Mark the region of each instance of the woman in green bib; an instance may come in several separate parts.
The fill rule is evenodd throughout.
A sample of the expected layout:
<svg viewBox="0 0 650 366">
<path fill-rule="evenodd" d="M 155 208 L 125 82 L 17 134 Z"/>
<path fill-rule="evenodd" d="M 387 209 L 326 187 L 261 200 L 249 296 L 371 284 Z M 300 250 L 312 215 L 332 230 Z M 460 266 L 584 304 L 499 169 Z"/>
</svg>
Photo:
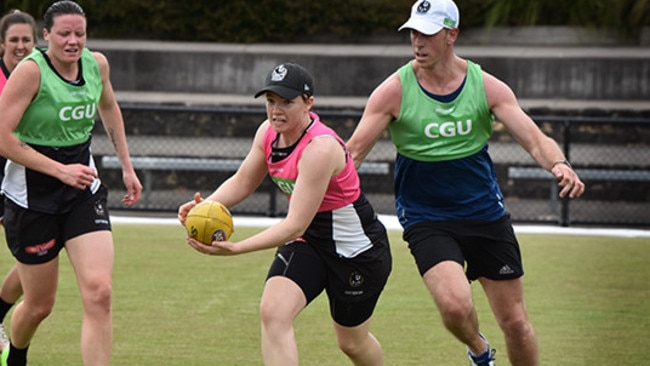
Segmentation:
<svg viewBox="0 0 650 366">
<path fill-rule="evenodd" d="M 51 5 L 45 13 L 43 36 L 48 43 L 47 51 L 36 49 L 14 70 L 0 98 L 0 154 L 8 159 L 1 191 L 5 196 L 5 230 L 7 243 L 15 258 L 24 296 L 12 314 L 9 351 L 2 354 L 3 365 L 26 365 L 27 350 L 38 326 L 52 311 L 56 295 L 60 250 L 65 248 L 76 275 L 84 310 L 81 337 L 81 354 L 84 365 L 110 365 L 112 343 L 112 276 L 114 257 L 111 226 L 106 205 L 108 189 L 101 183 L 90 149 L 91 135 L 98 112 L 123 167 L 123 181 L 128 192 L 122 201 L 127 207 L 135 204 L 140 197 L 142 186 L 130 161 L 122 115 L 115 98 L 109 76 L 109 63 L 103 54 L 86 50 L 86 18 L 83 9 L 73 1 L 60 1 Z"/>
</svg>

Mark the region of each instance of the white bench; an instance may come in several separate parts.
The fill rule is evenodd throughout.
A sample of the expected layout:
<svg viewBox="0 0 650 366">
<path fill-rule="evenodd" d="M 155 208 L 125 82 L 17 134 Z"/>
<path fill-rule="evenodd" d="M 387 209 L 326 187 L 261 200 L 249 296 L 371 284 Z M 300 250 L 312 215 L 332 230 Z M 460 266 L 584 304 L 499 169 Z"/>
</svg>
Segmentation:
<svg viewBox="0 0 650 366">
<path fill-rule="evenodd" d="M 641 181 L 645 182 L 650 181 L 650 171 L 640 170 L 597 169 L 575 169 L 581 180 L 610 181 Z M 537 167 L 508 167 L 508 180 L 516 179 L 533 180 L 550 180 L 550 208 L 552 213 L 557 213 L 558 199 L 558 182 L 556 177 L 550 172 L 544 169 Z"/>
<path fill-rule="evenodd" d="M 161 170 L 205 171 L 218 171 L 235 172 L 239 167 L 244 159 L 232 158 L 202 158 L 180 157 L 152 157 L 139 156 L 130 158 L 135 169 L 142 171 L 144 180 L 143 183 L 143 203 L 145 207 L 149 207 L 152 188 L 152 171 Z M 386 175 L 390 174 L 390 164 L 387 162 L 374 162 L 366 161 L 358 170 L 358 174 L 371 174 Z M 121 164 L 117 156 L 106 155 L 101 158 L 101 166 L 105 169 L 121 169 Z"/>
</svg>

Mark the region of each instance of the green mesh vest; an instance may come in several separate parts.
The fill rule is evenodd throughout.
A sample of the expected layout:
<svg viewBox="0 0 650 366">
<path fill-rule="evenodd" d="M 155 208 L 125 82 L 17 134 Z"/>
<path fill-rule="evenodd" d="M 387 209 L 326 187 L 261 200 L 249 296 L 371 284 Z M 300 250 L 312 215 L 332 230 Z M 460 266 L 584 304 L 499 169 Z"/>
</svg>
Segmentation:
<svg viewBox="0 0 650 366">
<path fill-rule="evenodd" d="M 30 103 L 14 133 L 21 140 L 27 143 L 36 145 L 58 147 L 77 145 L 87 141 L 94 126 L 94 119 L 97 111 L 97 107 L 102 91 L 102 83 L 97 62 L 91 52 L 87 49 L 83 50 L 81 60 L 84 85 L 73 85 L 65 81 L 50 67 L 41 50 L 35 49 L 26 59 L 37 63 L 41 72 L 41 78 L 39 90 L 34 100 Z"/>
<path fill-rule="evenodd" d="M 492 132 L 493 116 L 488 107 L 483 84 L 483 78 L 480 66 L 468 61 L 467 79 L 463 89 L 454 101 L 447 103 L 438 102 L 426 94 L 419 85 L 410 62 L 399 69 L 399 75 L 402 86 L 402 99 L 399 117 L 388 126 L 392 140 L 398 152 L 406 157 L 420 161 L 444 161 L 466 157 L 477 152 L 484 147 Z"/>
</svg>

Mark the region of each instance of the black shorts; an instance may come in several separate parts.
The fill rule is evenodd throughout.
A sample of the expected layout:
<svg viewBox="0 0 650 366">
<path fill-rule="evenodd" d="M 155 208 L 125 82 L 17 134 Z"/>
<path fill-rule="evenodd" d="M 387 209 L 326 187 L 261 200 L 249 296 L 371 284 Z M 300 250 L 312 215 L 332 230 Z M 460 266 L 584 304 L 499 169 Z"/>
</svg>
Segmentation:
<svg viewBox="0 0 650 366">
<path fill-rule="evenodd" d="M 293 241 L 278 248 L 275 258 L 269 270 L 267 279 L 276 276 L 283 276 L 292 280 L 302 289 L 308 304 L 326 289 L 329 300 L 331 317 L 340 325 L 350 327 L 359 325 L 370 318 L 391 271 L 392 265 L 392 259 L 388 243 L 375 244 L 372 248 L 352 258 L 340 257 L 322 250 L 318 250 L 315 246 L 303 241 Z"/>
<path fill-rule="evenodd" d="M 0 194 L 0 223 L 3 223 L 4 218 L 5 204 L 5 200 L 4 195 Z"/>
<path fill-rule="evenodd" d="M 521 277 L 524 273 L 519 245 L 508 214 L 503 217 L 493 222 L 465 222 L 461 221 L 445 222 L 429 222 L 415 224 L 404 231 L 403 238 L 408 244 L 421 275 L 440 262 L 448 260 L 454 261 L 466 267 L 466 274 L 469 280 L 476 280 L 479 276 L 494 280 L 507 280 Z"/>
<path fill-rule="evenodd" d="M 48 262 L 57 257 L 59 252 L 65 245 L 66 241 L 83 234 L 96 231 L 111 230 L 109 215 L 106 205 L 108 190 L 103 184 L 94 195 L 81 196 L 79 201 L 75 203 L 70 211 L 64 213 L 54 214 L 44 213 L 26 209 L 17 205 L 9 199 L 5 199 L 5 233 L 7 244 L 13 255 L 19 262 L 27 264 L 40 264 Z"/>
</svg>

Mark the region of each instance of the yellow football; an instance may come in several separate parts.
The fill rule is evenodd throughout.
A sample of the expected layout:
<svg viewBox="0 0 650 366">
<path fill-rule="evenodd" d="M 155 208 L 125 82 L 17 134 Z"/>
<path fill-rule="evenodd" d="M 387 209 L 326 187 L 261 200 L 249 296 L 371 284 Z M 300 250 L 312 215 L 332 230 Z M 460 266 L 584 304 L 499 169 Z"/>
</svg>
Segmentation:
<svg viewBox="0 0 650 366">
<path fill-rule="evenodd" d="M 205 200 L 196 205 L 191 209 L 186 218 L 185 225 L 189 236 L 205 244 L 209 244 L 215 241 L 224 241 L 229 239 L 233 231 L 233 221 L 232 216 L 228 209 L 221 203 L 209 200 Z"/>
</svg>

